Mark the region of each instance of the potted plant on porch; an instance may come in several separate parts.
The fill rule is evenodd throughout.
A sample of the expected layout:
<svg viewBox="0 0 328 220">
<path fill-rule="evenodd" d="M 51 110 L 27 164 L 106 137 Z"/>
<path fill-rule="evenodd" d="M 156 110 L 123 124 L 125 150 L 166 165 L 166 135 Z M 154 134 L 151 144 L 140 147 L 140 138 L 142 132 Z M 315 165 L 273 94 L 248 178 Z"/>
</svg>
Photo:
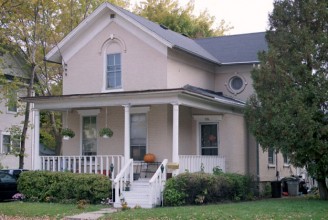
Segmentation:
<svg viewBox="0 0 328 220">
<path fill-rule="evenodd" d="M 110 128 L 106 127 L 101 129 L 100 128 L 99 134 L 101 137 L 106 138 L 112 137 L 113 133 L 113 132 Z"/>
<path fill-rule="evenodd" d="M 69 140 L 69 139 L 74 137 L 75 135 L 75 133 L 72 129 L 68 128 L 63 128 L 61 132 L 62 135 L 64 140 Z"/>
</svg>

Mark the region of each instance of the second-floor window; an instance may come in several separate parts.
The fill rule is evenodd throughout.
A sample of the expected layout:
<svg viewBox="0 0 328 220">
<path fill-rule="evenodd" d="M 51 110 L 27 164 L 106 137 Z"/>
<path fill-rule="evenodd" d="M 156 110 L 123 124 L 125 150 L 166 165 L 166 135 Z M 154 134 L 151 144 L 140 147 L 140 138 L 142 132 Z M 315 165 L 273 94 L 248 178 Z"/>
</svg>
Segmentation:
<svg viewBox="0 0 328 220">
<path fill-rule="evenodd" d="M 106 88 L 109 89 L 118 89 L 122 88 L 121 75 L 121 54 L 119 53 L 115 53 L 113 54 L 107 54 L 107 61 L 106 80 Z"/>
</svg>

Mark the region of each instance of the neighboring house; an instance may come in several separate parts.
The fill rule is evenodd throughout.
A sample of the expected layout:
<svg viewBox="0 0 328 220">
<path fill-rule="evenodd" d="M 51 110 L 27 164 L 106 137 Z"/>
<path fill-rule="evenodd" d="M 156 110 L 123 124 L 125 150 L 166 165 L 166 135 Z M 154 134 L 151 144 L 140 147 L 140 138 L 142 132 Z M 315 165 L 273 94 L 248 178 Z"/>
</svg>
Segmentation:
<svg viewBox="0 0 328 220">
<path fill-rule="evenodd" d="M 254 92 L 250 75 L 250 71 L 258 66 L 257 52 L 267 49 L 264 32 L 193 40 L 109 3 L 104 3 L 98 8 L 47 54 L 46 60 L 63 65 L 63 96 L 25 98 L 35 104 L 35 133 L 39 132 L 39 110 L 62 111 L 64 126 L 73 129 L 76 135 L 73 139 L 63 141 L 63 156 L 51 157 L 35 155 L 34 169 L 61 170 L 70 170 L 74 172 L 95 172 L 107 174 L 113 169 L 115 180 L 116 199 L 120 190 L 124 193 L 123 182 L 132 181 L 132 172 L 136 173 L 141 170 L 149 172 L 149 165 L 159 167 L 147 187 L 151 186 L 149 200 L 136 202 L 129 197 L 127 193 L 123 194 L 129 205 L 138 204 L 144 207 L 152 207 L 159 202 L 161 182 L 166 177 L 161 172 L 175 175 L 184 171 L 194 172 L 201 171 L 212 172 L 213 168 L 220 167 L 223 171 L 254 175 L 260 183 L 276 180 L 276 170 L 281 178 L 296 172 L 288 163 L 288 159 L 271 152 L 264 152 L 249 133 L 243 113 L 247 98 Z M 98 136 L 98 131 L 107 126 L 113 130 L 114 134 L 109 140 Z M 145 165 L 141 162 L 145 153 L 155 153 L 157 163 Z M 39 140 L 35 139 L 36 153 Z M 114 206 L 119 206 L 120 202 L 116 200 Z"/>
<path fill-rule="evenodd" d="M 20 148 L 20 139 L 16 139 L 11 136 L 8 129 L 13 126 L 18 126 L 22 129 L 22 122 L 24 119 L 24 115 L 18 113 L 23 110 L 22 107 L 19 103 L 18 97 L 26 95 L 26 88 L 15 89 L 14 87 L 8 87 L 9 91 L 3 91 L 4 87 L 0 85 L 0 156 L 0 165 L 5 168 L 13 169 L 19 167 L 19 157 L 14 155 L 13 154 L 13 148 Z M 19 77 L 23 82 L 28 79 L 27 68 L 22 57 L 18 54 L 13 54 L 10 52 L 4 52 L 0 54 L 0 75 L 4 77 L 9 82 L 13 81 L 14 77 Z M 27 136 L 24 163 L 24 169 L 32 169 L 32 143 L 34 143 L 32 130 L 30 127 L 27 132 Z M 10 94 L 4 96 L 3 93 Z"/>
</svg>

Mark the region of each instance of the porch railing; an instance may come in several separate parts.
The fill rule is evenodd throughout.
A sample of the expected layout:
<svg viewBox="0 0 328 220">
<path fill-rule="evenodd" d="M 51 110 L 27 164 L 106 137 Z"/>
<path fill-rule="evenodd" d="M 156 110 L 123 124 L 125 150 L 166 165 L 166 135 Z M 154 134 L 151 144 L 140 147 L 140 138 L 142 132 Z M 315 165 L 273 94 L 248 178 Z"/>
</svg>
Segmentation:
<svg viewBox="0 0 328 220">
<path fill-rule="evenodd" d="M 211 156 L 191 155 L 179 155 L 179 169 L 180 173 L 186 172 L 187 171 L 192 172 L 196 172 L 203 171 L 206 173 L 211 173 L 213 172 L 213 168 L 217 167 L 221 169 L 224 173 L 225 171 L 225 158 L 221 156 Z"/>
<path fill-rule="evenodd" d="M 133 180 L 133 159 L 129 159 L 129 160 L 120 171 L 117 175 L 114 181 L 115 196 L 114 207 L 119 207 L 121 206 L 121 202 L 120 193 L 123 191 L 125 191 L 125 186 L 128 185 L 132 184 Z"/>
<path fill-rule="evenodd" d="M 124 157 L 121 155 L 98 155 L 96 156 L 41 156 L 41 170 L 54 171 L 69 171 L 75 173 L 96 173 L 103 174 L 107 176 L 111 176 L 111 164 L 113 164 L 113 172 L 114 174 L 112 178 L 114 178 L 116 174 L 120 171 L 124 161 Z"/>
<path fill-rule="evenodd" d="M 168 160 L 166 159 L 164 159 L 160 166 L 158 168 L 153 176 L 150 180 L 149 182 L 150 188 L 150 200 L 149 202 L 151 206 L 156 205 L 160 205 L 163 201 L 163 197 L 162 193 L 163 193 L 164 186 L 166 179 L 166 166 L 168 162 Z"/>
</svg>

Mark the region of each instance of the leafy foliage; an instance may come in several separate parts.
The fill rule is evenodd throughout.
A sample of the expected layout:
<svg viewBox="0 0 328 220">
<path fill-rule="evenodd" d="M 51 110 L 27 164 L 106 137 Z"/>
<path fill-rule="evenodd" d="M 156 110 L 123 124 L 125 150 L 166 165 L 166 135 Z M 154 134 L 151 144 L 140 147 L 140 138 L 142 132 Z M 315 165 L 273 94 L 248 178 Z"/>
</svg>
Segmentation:
<svg viewBox="0 0 328 220">
<path fill-rule="evenodd" d="M 316 177 L 321 186 L 322 198 L 328 199 L 328 192 L 324 181 L 328 174 L 328 119 L 327 115 L 328 109 L 328 82 L 327 78 L 328 58 L 328 14 L 326 1 L 306 1 L 298 0 L 292 1 L 283 0 L 274 2 L 274 9 L 270 17 L 270 29 L 266 34 L 269 50 L 258 55 L 261 62 L 261 67 L 256 69 L 252 73 L 256 94 L 251 97 L 247 104 L 246 117 L 253 133 L 261 145 L 265 149 L 272 147 L 288 155 L 292 164 L 301 167 L 305 166 L 310 174 Z"/>
<path fill-rule="evenodd" d="M 201 12 L 198 16 L 193 15 L 194 7 L 194 1 L 190 1 L 185 8 L 180 6 L 178 0 L 146 0 L 135 7 L 134 12 L 152 21 L 163 25 L 176 32 L 184 34 L 190 37 L 195 38 L 217 36 L 223 35 L 225 31 L 228 31 L 233 28 L 225 24 L 223 19 L 218 26 L 219 27 L 213 28 L 215 21 L 215 17 L 210 15 L 206 10 Z"/>
<path fill-rule="evenodd" d="M 250 177 L 237 174 L 226 173 L 212 174 L 203 173 L 184 173 L 167 180 L 164 192 L 164 204 L 170 206 L 177 206 L 187 204 L 193 204 L 214 203 L 222 201 L 236 201 L 252 199 L 253 191 L 252 184 L 252 180 Z"/>
<path fill-rule="evenodd" d="M 68 172 L 59 172 L 37 171 L 29 171 L 21 174 L 18 183 L 18 190 L 25 195 L 27 200 L 43 202 L 50 202 L 73 203 L 82 200 L 86 200 L 92 203 L 100 203 L 102 199 L 110 197 L 111 190 L 110 189 L 110 182 L 106 176 L 95 174 L 76 174 Z"/>
</svg>

